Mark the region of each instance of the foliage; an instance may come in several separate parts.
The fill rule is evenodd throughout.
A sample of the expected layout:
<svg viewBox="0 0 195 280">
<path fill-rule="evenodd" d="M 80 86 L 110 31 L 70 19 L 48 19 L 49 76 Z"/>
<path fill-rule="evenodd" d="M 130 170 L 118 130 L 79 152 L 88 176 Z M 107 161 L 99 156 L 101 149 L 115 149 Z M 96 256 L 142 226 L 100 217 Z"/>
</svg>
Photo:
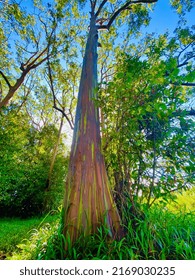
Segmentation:
<svg viewBox="0 0 195 280">
<path fill-rule="evenodd" d="M 186 191 L 183 191 L 179 193 L 177 193 L 175 200 L 171 202 L 167 205 L 168 210 L 173 212 L 174 213 L 179 213 L 177 212 L 184 213 L 194 213 L 195 209 L 195 189 L 194 187 Z"/>
<path fill-rule="evenodd" d="M 0 198 L 0 212 L 1 217 L 6 216 L 11 216 L 28 217 L 34 215 L 41 214 L 44 210 L 44 206 L 46 183 L 48 177 L 49 167 L 53 147 L 55 143 L 57 135 L 56 128 L 52 125 L 45 126 L 39 131 L 29 123 L 29 117 L 20 112 L 17 114 L 13 111 L 7 115 L 6 111 L 1 114 L 0 147 L 1 151 L 0 170 L 0 187 L 1 191 Z M 52 183 L 56 194 L 60 191 L 61 197 L 54 195 L 56 201 L 58 197 L 58 206 L 63 196 L 62 191 L 66 166 L 66 160 L 59 149 L 59 153 L 54 168 Z M 51 208 L 57 206 L 57 201 L 52 205 L 53 198 L 52 200 L 50 196 Z M 62 144 L 60 148 L 64 148 Z"/>
<path fill-rule="evenodd" d="M 159 259 L 189 260 L 195 258 L 195 249 L 194 245 L 195 237 L 195 229 L 194 225 L 195 219 L 193 214 L 180 213 L 174 214 L 164 209 L 155 206 L 149 211 L 145 209 L 145 218 L 137 219 L 135 228 L 130 219 L 128 223 L 126 235 L 120 240 L 111 240 L 107 234 L 107 228 L 102 226 L 98 229 L 97 233 L 89 236 L 80 236 L 72 246 L 67 238 L 66 240 L 61 232 L 62 228 L 62 222 L 57 219 L 55 223 L 51 225 L 45 225 L 37 230 L 32 230 L 30 239 L 22 243 L 18 246 L 19 250 L 16 251 L 10 259 L 36 259 L 49 260 L 53 259 L 86 260 L 121 260 L 134 259 L 138 260 Z M 67 244 L 67 250 L 64 252 L 64 244 Z"/>
<path fill-rule="evenodd" d="M 194 169 L 193 160 L 194 146 L 192 142 L 194 131 L 194 122 L 189 109 L 185 103 L 193 94 L 193 90 L 183 86 L 188 84 L 189 74 L 195 81 L 193 58 L 193 53 L 186 58 L 188 47 L 193 46 L 193 35 L 187 38 L 192 41 L 182 41 L 183 36 L 169 39 L 167 33 L 156 39 L 149 36 L 142 40 L 142 52 L 137 52 L 133 45 L 129 47 L 129 53 L 119 53 L 117 63 L 113 77 L 104 82 L 100 89 L 99 105 L 102 111 L 102 126 L 104 150 L 111 182 L 115 188 L 117 204 L 121 208 L 126 199 L 126 195 L 130 197 L 132 205 L 141 201 L 151 206 L 157 198 L 161 197 L 166 200 L 175 190 L 190 187 L 194 181 Z M 183 42 L 186 53 L 179 51 L 179 47 Z M 172 56 L 179 52 L 179 58 Z M 179 34 L 183 33 L 180 28 Z M 193 68 L 188 68 L 190 64 Z"/>
<path fill-rule="evenodd" d="M 76 35 L 70 27 L 71 22 L 67 21 L 65 26 L 63 20 L 58 18 L 54 3 L 45 5 L 38 1 L 29 1 L 29 6 L 25 7 L 25 3 L 18 3 L 18 1 L 10 1 L 9 4 L 0 2 L 0 8 L 2 12 L 0 16 L 0 42 L 3 47 L 0 53 L 0 103 L 5 101 L 7 95 L 10 100 L 6 108 L 1 107 L 0 144 L 1 151 L 0 176 L 1 180 L 0 187 L 1 191 L 0 204 L 1 216 L 15 216 L 26 217 L 39 214 L 43 211 L 54 209 L 62 202 L 64 183 L 67 166 L 67 150 L 63 144 L 61 135 L 59 135 L 59 144 L 56 149 L 56 154 L 53 158 L 53 152 L 57 142 L 59 117 L 52 108 L 54 104 L 54 97 L 51 93 L 51 86 L 48 82 L 47 66 L 48 56 L 52 65 L 52 74 L 57 102 L 67 117 L 66 112 L 73 118 L 71 114 L 75 107 L 74 87 L 76 87 L 76 75 L 79 75 L 78 67 L 72 63 L 75 57 L 75 46 L 73 41 L 70 48 L 70 43 Z M 59 66 L 60 53 L 65 61 L 71 63 L 69 71 L 65 74 L 64 66 Z M 48 177 L 51 182 L 49 191 L 47 189 Z M 44 62 L 37 72 L 33 70 Z M 53 159 L 54 165 L 50 172 L 50 167 Z M 64 17 L 68 11 L 64 8 Z M 62 98 L 58 97 L 60 89 Z M 32 3 L 33 11 L 29 8 Z M 66 54 L 70 50 L 68 59 Z M 58 32 L 58 40 L 55 39 Z M 27 70 L 32 67 L 31 72 Z"/>
<path fill-rule="evenodd" d="M 51 215 L 53 214 L 57 214 L 54 212 L 50 212 L 48 216 L 47 214 L 43 219 L 43 216 L 39 217 L 35 217 L 26 219 L 12 218 L 1 218 L 0 221 L 0 257 L 2 252 L 7 255 L 10 256 L 12 253 L 17 247 L 17 245 L 24 241 L 24 239 L 26 239 L 30 238 L 33 229 L 37 227 L 37 229 L 46 224 L 52 224 L 57 219 L 57 215 Z"/>
<path fill-rule="evenodd" d="M 174 8 L 176 8 L 176 9 L 179 14 L 183 14 L 187 11 L 190 11 L 194 6 L 194 1 L 192 0 L 171 0 L 171 3 Z"/>
<path fill-rule="evenodd" d="M 47 213 L 52 210 L 54 210 L 58 208 L 63 202 L 64 194 L 64 186 L 68 168 L 69 161 L 67 155 L 66 157 L 58 152 L 57 158 L 56 158 L 53 171 L 52 172 L 50 189 L 44 194 L 44 199 L 45 203 L 43 211 Z"/>
<path fill-rule="evenodd" d="M 15 97 L 19 102 L 22 96 L 17 96 L 18 91 L 21 94 L 21 89 L 24 82 L 28 88 L 29 84 L 28 80 L 30 75 L 34 75 L 34 70 L 40 68 L 40 74 L 49 59 L 56 63 L 56 65 L 59 64 L 59 59 L 64 62 L 67 62 L 67 55 L 69 64 L 78 54 L 77 47 L 79 46 L 75 36 L 80 32 L 81 26 L 75 33 L 73 19 L 71 21 L 70 6 L 63 8 L 63 14 L 64 20 L 58 17 L 58 12 L 54 2 L 45 4 L 37 3 L 31 0 L 28 7 L 28 4 L 26 8 L 25 3 L 17 3 L 16 1 L 12 1 L 4 7 L 0 2 L 0 9 L 4 11 L 0 19 L 0 41 L 5 48 L 4 51 L 0 51 L 0 78 L 1 93 L 0 100 L 0 108 L 8 105 L 8 103 Z M 33 12 L 30 8 L 31 4 L 34 7 Z M 45 81 L 41 81 L 41 85 L 45 84 Z M 67 69 L 70 66 L 64 65 Z M 82 24 L 82 16 L 80 21 Z"/>
</svg>

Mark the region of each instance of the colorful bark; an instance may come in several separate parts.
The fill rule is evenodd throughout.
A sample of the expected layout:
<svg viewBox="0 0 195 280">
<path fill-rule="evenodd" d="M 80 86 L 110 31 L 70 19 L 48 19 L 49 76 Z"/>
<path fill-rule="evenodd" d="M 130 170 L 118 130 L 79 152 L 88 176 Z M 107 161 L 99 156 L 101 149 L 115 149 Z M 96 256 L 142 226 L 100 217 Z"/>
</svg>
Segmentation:
<svg viewBox="0 0 195 280">
<path fill-rule="evenodd" d="M 87 42 L 80 83 L 76 115 L 75 122 L 75 126 L 71 151 L 69 170 L 66 185 L 65 200 L 64 204 L 66 213 L 65 220 L 64 234 L 69 234 L 73 242 L 81 232 L 88 234 L 95 232 L 100 225 L 106 221 L 106 225 L 108 228 L 111 236 L 119 235 L 120 227 L 120 219 L 110 191 L 104 160 L 101 150 L 100 125 L 99 120 L 99 111 L 94 101 L 96 97 L 97 85 L 97 56 L 98 34 L 97 28 L 95 23 L 96 19 L 92 13 L 88 38 Z"/>
</svg>

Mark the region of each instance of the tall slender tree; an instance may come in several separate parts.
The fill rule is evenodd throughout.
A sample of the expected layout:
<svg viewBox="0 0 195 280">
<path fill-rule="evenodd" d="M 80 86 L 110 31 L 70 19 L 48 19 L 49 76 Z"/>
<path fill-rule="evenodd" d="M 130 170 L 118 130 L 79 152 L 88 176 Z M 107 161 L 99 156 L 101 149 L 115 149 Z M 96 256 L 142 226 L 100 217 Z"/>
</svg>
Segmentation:
<svg viewBox="0 0 195 280">
<path fill-rule="evenodd" d="M 98 31 L 104 29 L 109 30 L 116 18 L 124 12 L 130 11 L 130 13 L 136 12 L 135 6 L 143 7 L 141 4 L 154 3 L 158 0 L 150 0 L 112 1 L 104 0 L 100 1 L 94 0 L 90 0 L 90 20 L 89 29 L 82 69 L 78 98 L 73 139 L 71 150 L 69 169 L 66 186 L 64 206 L 65 210 L 65 217 L 64 234 L 70 236 L 71 241 L 75 240 L 81 232 L 88 234 L 95 232 L 100 225 L 104 223 L 108 229 L 109 233 L 111 237 L 121 236 L 122 232 L 120 222 L 120 218 L 113 199 L 110 188 L 107 176 L 104 160 L 101 149 L 100 125 L 99 118 L 99 111 L 95 101 L 97 94 L 97 63 Z M 89 1 L 79 1 L 83 3 Z M 109 18 L 104 16 L 109 14 Z M 109 9 L 111 4 L 112 9 Z"/>
<path fill-rule="evenodd" d="M 39 8 L 34 4 L 34 14 L 20 3 L 11 0 L 8 4 L 7 2 L 0 3 L 0 41 L 4 50 L 0 52 L 0 110 L 4 107 L 8 106 L 13 98 L 21 88 L 27 78 L 34 70 L 39 68 L 44 65 L 44 63 L 58 51 L 59 53 L 59 45 L 62 45 L 61 42 L 57 43 L 55 35 L 57 31 L 58 25 L 57 19 L 49 7 L 45 8 Z M 32 4 L 33 1 L 28 5 Z"/>
</svg>

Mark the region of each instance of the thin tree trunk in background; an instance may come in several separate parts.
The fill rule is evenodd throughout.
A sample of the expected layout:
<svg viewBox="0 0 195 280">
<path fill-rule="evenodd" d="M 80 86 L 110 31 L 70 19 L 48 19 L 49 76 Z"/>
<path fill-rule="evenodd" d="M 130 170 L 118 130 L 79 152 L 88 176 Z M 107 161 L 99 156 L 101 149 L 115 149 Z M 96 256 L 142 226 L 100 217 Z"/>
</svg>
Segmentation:
<svg viewBox="0 0 195 280">
<path fill-rule="evenodd" d="M 94 100 L 97 92 L 97 57 L 98 31 L 96 25 L 96 17 L 92 11 L 91 16 L 88 38 L 83 63 L 79 91 L 73 139 L 71 150 L 69 169 L 66 185 L 64 205 L 65 211 L 65 216 L 64 235 L 70 235 L 72 243 L 81 232 L 88 234 L 96 232 L 97 228 L 102 224 L 106 225 L 109 230 L 110 235 L 113 237 L 120 235 L 120 218 L 112 197 L 109 185 L 103 156 L 101 150 L 100 126 L 99 117 L 99 112 Z"/>
<path fill-rule="evenodd" d="M 58 132 L 57 141 L 54 147 L 53 153 L 50 165 L 49 174 L 48 172 L 48 177 L 46 185 L 46 191 L 49 191 L 51 184 L 51 180 L 52 174 L 54 167 L 55 162 L 58 150 L 58 147 L 60 143 L 60 139 L 62 131 L 64 119 L 64 117 L 62 114 L 60 125 Z"/>
</svg>

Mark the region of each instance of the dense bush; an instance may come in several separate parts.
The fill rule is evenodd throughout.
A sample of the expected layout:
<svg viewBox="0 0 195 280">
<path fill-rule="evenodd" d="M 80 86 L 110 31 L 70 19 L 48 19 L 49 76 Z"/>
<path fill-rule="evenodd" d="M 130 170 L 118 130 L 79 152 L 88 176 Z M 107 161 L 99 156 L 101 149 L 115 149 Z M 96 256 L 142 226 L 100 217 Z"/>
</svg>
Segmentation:
<svg viewBox="0 0 195 280">
<path fill-rule="evenodd" d="M 20 217 L 24 218 L 36 215 L 42 214 L 46 207 L 45 202 L 47 196 L 47 201 L 50 205 L 46 210 L 50 210 L 54 207 L 58 207 L 63 197 L 63 190 L 67 161 L 62 152 L 64 147 L 61 143 L 52 174 L 50 192 L 46 192 L 48 176 L 53 149 L 57 138 L 58 132 L 55 126 L 49 124 L 44 126 L 39 130 L 34 127 L 26 115 L 12 111 L 7 115 L 1 112 L 0 135 L 0 213 L 0 217 Z"/>
<path fill-rule="evenodd" d="M 1 189 L 0 212 L 0 216 L 12 216 L 27 217 L 38 214 L 42 213 L 43 208 L 44 192 L 47 175 L 46 171 L 43 167 L 30 165 L 32 166 L 18 165 L 20 166 L 14 166 L 11 170 L 7 170 L 3 177 L 4 181 L 4 184 L 1 183 Z"/>
</svg>

